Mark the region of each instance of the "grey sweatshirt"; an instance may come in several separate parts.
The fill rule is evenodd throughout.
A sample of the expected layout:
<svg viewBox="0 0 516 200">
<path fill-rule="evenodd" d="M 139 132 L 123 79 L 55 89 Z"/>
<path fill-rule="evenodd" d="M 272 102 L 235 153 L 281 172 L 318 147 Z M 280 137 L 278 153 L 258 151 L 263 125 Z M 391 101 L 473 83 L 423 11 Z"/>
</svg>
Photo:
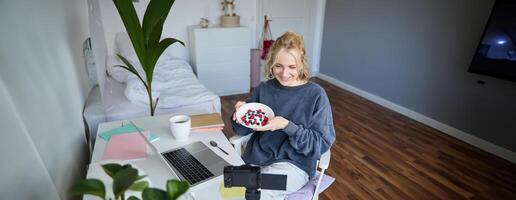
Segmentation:
<svg viewBox="0 0 516 200">
<path fill-rule="evenodd" d="M 276 116 L 281 116 L 290 121 L 284 130 L 257 132 L 252 135 L 242 156 L 244 161 L 249 164 L 253 164 L 262 166 L 266 166 L 276 162 L 290 162 L 306 172 L 312 178 L 315 174 L 316 162 L 323 153 L 327 151 L 335 140 L 335 132 L 333 124 L 331 108 L 328 98 L 323 88 L 316 83 L 310 82 L 299 86 L 289 87 L 281 85 L 275 78 L 262 83 L 254 89 L 251 95 L 245 102 L 258 102 L 268 105 L 274 112 Z M 247 135 L 254 131 L 233 121 L 232 125 L 234 132 L 238 135 Z"/>
</svg>

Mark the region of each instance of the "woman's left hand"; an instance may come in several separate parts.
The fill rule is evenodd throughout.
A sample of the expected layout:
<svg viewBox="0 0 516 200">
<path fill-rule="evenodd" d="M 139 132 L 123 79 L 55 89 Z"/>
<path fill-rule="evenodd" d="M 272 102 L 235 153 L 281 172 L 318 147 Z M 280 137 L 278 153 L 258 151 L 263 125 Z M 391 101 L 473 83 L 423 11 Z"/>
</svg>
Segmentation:
<svg viewBox="0 0 516 200">
<path fill-rule="evenodd" d="M 286 119 L 280 116 L 276 116 L 276 117 L 270 120 L 269 121 L 265 126 L 256 128 L 255 131 L 274 131 L 279 129 L 283 129 L 288 125 L 289 121 Z"/>
</svg>

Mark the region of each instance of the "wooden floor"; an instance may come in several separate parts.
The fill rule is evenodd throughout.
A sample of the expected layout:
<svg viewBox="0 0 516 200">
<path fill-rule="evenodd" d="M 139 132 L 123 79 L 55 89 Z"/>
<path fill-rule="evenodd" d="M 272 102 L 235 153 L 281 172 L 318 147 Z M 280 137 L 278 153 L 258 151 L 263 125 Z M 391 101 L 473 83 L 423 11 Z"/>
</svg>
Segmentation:
<svg viewBox="0 0 516 200">
<path fill-rule="evenodd" d="M 321 195 L 321 199 L 389 199 L 498 199 L 503 200 L 516 199 L 516 165 L 492 155 L 432 128 L 415 121 L 319 79 L 312 80 L 318 83 L 327 91 L 332 107 L 337 139 L 331 150 L 332 154 L 330 166 L 328 174 L 336 178 L 336 182 Z M 249 94 L 222 97 L 222 114 L 227 125 L 233 110 L 233 105 L 238 100 L 244 100 Z M 234 135 L 229 125 L 225 127 L 224 132 L 228 137 Z"/>
</svg>

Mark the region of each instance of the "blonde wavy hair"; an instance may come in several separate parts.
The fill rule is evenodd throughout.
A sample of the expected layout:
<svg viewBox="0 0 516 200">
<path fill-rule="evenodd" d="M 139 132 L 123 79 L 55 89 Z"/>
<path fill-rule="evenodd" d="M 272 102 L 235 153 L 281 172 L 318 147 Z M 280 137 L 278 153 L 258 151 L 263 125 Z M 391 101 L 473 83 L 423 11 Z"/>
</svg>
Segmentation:
<svg viewBox="0 0 516 200">
<path fill-rule="evenodd" d="M 293 32 L 288 31 L 278 38 L 274 42 L 271 47 L 267 57 L 264 69 L 264 72 L 266 79 L 274 79 L 273 67 L 276 63 L 280 52 L 285 51 L 290 54 L 293 55 L 296 60 L 296 63 L 299 68 L 299 72 L 298 79 L 302 81 L 308 81 L 310 77 L 305 46 L 303 36 L 300 35 Z"/>
</svg>

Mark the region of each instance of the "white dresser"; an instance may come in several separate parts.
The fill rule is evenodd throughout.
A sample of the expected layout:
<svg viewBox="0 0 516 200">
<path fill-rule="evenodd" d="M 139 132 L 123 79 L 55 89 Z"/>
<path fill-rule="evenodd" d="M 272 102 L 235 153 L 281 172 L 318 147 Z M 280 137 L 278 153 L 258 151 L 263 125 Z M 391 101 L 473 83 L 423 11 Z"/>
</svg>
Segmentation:
<svg viewBox="0 0 516 200">
<path fill-rule="evenodd" d="M 244 93 L 248 93 L 250 88 L 250 33 L 248 27 L 225 28 L 219 27 L 201 28 L 198 26 L 191 26 L 189 29 L 189 38 L 190 60 L 193 69 L 201 83 L 219 96 Z"/>
</svg>

